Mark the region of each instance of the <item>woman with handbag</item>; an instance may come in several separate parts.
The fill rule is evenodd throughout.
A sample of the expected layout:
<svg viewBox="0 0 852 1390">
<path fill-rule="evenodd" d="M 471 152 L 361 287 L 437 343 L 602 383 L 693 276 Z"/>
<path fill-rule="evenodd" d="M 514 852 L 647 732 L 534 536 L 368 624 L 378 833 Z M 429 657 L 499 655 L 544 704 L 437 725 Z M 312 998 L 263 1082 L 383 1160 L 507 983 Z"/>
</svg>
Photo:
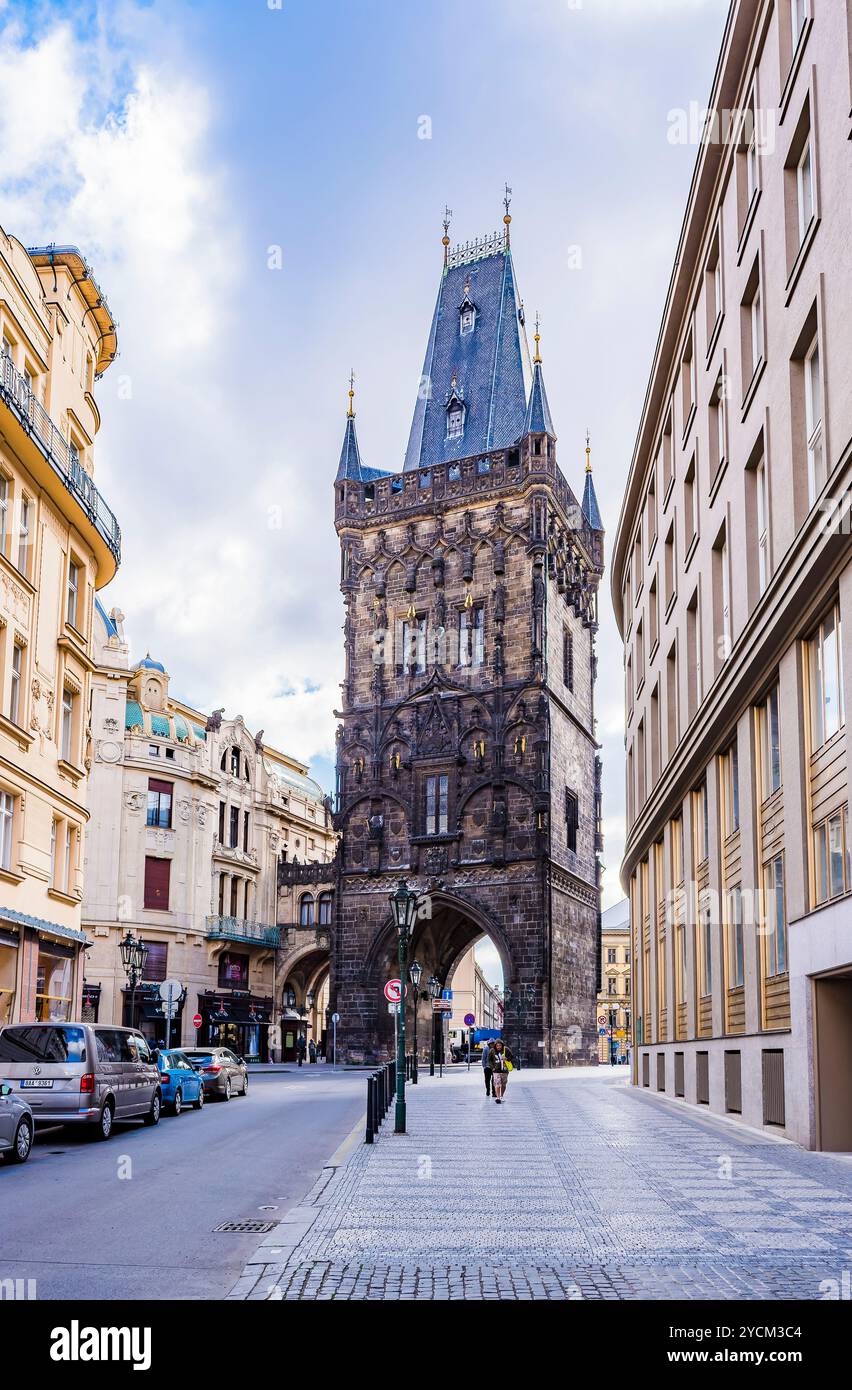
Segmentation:
<svg viewBox="0 0 852 1390">
<path fill-rule="evenodd" d="M 513 1058 L 501 1039 L 496 1038 L 489 1051 L 489 1064 L 492 1074 L 492 1089 L 496 1103 L 501 1104 L 504 1096 L 509 1074 L 513 1065 Z"/>
</svg>

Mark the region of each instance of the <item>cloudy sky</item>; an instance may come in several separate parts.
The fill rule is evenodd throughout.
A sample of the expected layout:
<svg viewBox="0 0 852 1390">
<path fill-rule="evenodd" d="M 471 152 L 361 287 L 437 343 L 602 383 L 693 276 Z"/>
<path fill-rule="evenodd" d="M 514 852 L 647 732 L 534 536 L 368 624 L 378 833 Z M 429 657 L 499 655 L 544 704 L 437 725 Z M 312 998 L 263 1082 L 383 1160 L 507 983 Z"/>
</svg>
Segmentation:
<svg viewBox="0 0 852 1390">
<path fill-rule="evenodd" d="M 103 423 L 96 453 L 96 480 L 123 525 L 122 570 L 101 598 L 125 611 L 133 651 L 165 661 L 176 695 L 199 706 L 243 713 L 250 727 L 307 762 L 329 790 L 341 669 L 341 611 L 331 485 L 341 444 L 349 367 L 356 368 L 358 433 L 364 463 L 390 470 L 401 467 L 441 264 L 441 213 L 453 208 L 452 238 L 465 240 L 499 226 L 503 184 L 512 184 L 514 260 L 526 306 L 541 310 L 543 358 L 562 471 L 581 489 L 585 429 L 591 430 L 596 483 L 605 525 L 613 535 L 696 150 L 670 141 L 671 113 L 707 100 L 728 0 L 108 0 L 102 4 L 0 0 L 0 224 L 27 243 L 77 243 L 90 260 L 119 323 L 120 356 L 98 386 Z M 606 906 L 621 897 L 617 870 L 623 844 L 623 672 L 606 580 L 603 594 L 597 719 L 605 754 Z"/>
</svg>

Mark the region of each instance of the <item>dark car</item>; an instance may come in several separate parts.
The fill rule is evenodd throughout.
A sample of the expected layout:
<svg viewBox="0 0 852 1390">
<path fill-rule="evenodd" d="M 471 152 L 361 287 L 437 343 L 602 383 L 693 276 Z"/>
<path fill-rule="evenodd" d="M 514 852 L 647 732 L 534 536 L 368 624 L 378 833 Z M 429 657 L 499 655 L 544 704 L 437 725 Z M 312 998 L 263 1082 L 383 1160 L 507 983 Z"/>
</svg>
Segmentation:
<svg viewBox="0 0 852 1390">
<path fill-rule="evenodd" d="M 206 1094 L 228 1102 L 234 1094 L 248 1095 L 248 1071 L 245 1061 L 227 1048 L 218 1046 L 206 1048 L 186 1049 L 184 1054 L 192 1066 L 201 1076 Z"/>
</svg>

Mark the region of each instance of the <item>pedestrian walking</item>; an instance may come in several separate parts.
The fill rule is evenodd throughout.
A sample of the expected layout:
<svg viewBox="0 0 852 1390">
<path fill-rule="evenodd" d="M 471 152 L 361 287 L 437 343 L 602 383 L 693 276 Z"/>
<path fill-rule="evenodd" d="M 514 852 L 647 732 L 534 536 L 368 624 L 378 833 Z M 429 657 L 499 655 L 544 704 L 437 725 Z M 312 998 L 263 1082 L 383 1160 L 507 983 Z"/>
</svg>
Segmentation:
<svg viewBox="0 0 852 1390">
<path fill-rule="evenodd" d="M 502 1039 L 498 1038 L 494 1040 L 489 1052 L 489 1064 L 491 1071 L 492 1092 L 496 1103 L 501 1104 L 504 1097 L 509 1073 L 512 1069 L 514 1060 L 512 1055 L 503 1043 Z"/>
<path fill-rule="evenodd" d="M 490 1044 L 486 1042 L 483 1046 L 481 1063 L 485 1082 L 486 1096 L 490 1096 L 492 1092 L 492 1071 L 489 1060 L 490 1054 Z"/>
<path fill-rule="evenodd" d="M 301 1067 L 304 1061 L 306 1050 L 306 1042 L 304 1034 L 300 1034 L 297 1041 L 297 1050 L 298 1066 Z"/>
<path fill-rule="evenodd" d="M 317 1047 L 315 1042 L 312 1038 L 308 1047 L 310 1065 L 311 1064 L 317 1064 Z"/>
</svg>

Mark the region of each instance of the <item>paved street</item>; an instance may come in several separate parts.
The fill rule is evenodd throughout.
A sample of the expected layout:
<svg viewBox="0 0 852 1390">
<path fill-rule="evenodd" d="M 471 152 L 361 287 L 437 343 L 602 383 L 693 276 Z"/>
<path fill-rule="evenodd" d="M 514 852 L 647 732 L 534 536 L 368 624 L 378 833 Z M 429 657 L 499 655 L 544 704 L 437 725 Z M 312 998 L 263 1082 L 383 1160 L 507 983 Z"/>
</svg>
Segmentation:
<svg viewBox="0 0 852 1390">
<path fill-rule="evenodd" d="M 155 1130 L 137 1124 L 118 1129 L 108 1143 L 94 1143 L 59 1130 L 42 1131 L 28 1163 L 19 1169 L 0 1163 L 0 1203 L 2 1207 L 0 1279 L 36 1279 L 39 1299 L 221 1298 L 228 1292 L 258 1240 L 258 1234 L 212 1233 L 225 1220 L 276 1219 L 310 1190 L 327 1159 L 346 1137 L 363 1111 L 364 1073 L 335 1073 L 321 1065 L 271 1074 L 252 1073 L 249 1096 L 224 1103 L 209 1102 L 200 1113 L 186 1110 L 179 1118 L 166 1115 Z M 122 1177 L 130 1159 L 130 1175 Z"/>
<path fill-rule="evenodd" d="M 824 1280 L 842 1281 L 852 1266 L 852 1158 L 817 1155 L 629 1089 L 623 1072 L 604 1070 L 514 1074 L 503 1107 L 485 1098 L 480 1070 L 455 1067 L 445 1076 L 409 1088 L 409 1134 L 394 1136 L 391 1113 L 375 1146 L 357 1145 L 346 1165 L 323 1175 L 313 1191 L 252 1257 L 232 1298 L 300 1298 L 817 1299 L 825 1296 Z"/>
</svg>

